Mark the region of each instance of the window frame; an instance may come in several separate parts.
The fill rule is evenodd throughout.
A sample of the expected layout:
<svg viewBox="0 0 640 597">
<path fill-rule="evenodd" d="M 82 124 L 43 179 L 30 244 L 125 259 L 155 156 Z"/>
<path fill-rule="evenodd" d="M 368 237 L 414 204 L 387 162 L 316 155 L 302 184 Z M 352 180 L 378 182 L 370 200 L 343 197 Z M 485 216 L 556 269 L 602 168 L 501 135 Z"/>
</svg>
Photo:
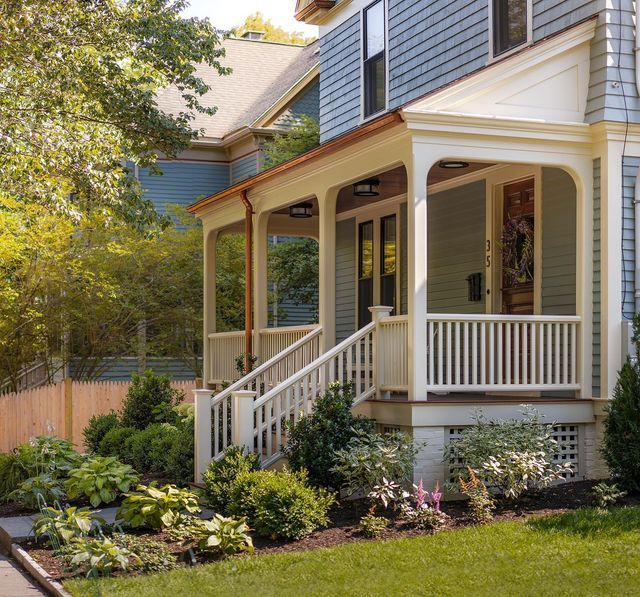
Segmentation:
<svg viewBox="0 0 640 597">
<path fill-rule="evenodd" d="M 389 37 L 388 33 L 387 0 L 374 0 L 362 9 L 360 13 L 360 30 L 361 34 L 360 53 L 360 117 L 362 123 L 375 118 L 382 114 L 388 110 L 389 85 L 388 42 Z M 382 62 L 384 70 L 384 106 L 380 109 L 367 115 L 367 81 L 365 80 L 366 70 L 366 64 L 380 56 L 382 53 Z M 383 50 L 374 56 L 370 57 L 366 57 L 367 33 L 367 12 L 377 4 L 381 4 L 383 15 L 384 46 Z"/>
<path fill-rule="evenodd" d="M 527 13 L 526 18 L 526 40 L 522 43 L 507 50 L 497 53 L 495 48 L 496 44 L 496 28 L 494 25 L 496 21 L 495 6 L 497 0 L 488 0 L 489 18 L 489 62 L 500 60 L 521 50 L 533 44 L 533 0 L 526 0 L 526 9 Z"/>
</svg>

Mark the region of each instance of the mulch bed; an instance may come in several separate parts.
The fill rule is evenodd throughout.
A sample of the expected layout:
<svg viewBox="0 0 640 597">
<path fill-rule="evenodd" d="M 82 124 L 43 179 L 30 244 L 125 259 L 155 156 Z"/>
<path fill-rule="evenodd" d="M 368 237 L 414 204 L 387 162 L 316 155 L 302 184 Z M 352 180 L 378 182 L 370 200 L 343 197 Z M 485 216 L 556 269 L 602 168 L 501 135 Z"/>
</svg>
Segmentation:
<svg viewBox="0 0 640 597">
<path fill-rule="evenodd" d="M 418 537 L 429 533 L 408 527 L 400 522 L 392 521 L 389 527 L 383 531 L 379 539 L 366 539 L 358 529 L 359 518 L 365 513 L 365 506 L 351 502 L 344 502 L 332 509 L 330 515 L 331 521 L 330 528 L 319 530 L 302 540 L 295 542 L 272 541 L 262 538 L 254 537 L 255 555 L 304 551 L 361 541 Z M 543 516 L 562 513 L 582 507 L 594 505 L 590 492 L 596 481 L 577 481 L 556 486 L 545 490 L 536 495 L 524 497 L 516 506 L 507 502 L 500 502 L 495 513 L 494 520 L 521 520 L 534 516 Z M 43 547 L 32 541 L 26 541 L 22 545 L 39 564 L 57 580 L 62 580 L 71 576 L 50 548 Z M 464 501 L 454 501 L 442 504 L 442 510 L 450 517 L 446 529 L 467 527 L 470 523 L 466 516 Z M 186 548 L 184 543 L 173 540 L 165 533 L 138 533 L 141 538 L 164 542 L 172 553 L 184 557 L 185 561 L 191 560 L 191 556 L 185 554 Z M 640 505 L 640 496 L 629 496 L 620 503 L 626 505 Z M 213 561 L 198 556 L 198 563 Z"/>
</svg>

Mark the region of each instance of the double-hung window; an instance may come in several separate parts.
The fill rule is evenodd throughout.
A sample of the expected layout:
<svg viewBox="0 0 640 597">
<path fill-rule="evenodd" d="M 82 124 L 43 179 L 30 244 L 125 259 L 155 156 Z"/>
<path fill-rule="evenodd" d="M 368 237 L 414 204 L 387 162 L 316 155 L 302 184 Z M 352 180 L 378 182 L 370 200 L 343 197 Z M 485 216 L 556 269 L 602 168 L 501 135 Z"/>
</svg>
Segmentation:
<svg viewBox="0 0 640 597">
<path fill-rule="evenodd" d="M 364 10 L 363 17 L 364 32 L 363 39 L 363 71 L 364 81 L 363 85 L 364 101 L 364 118 L 369 117 L 385 109 L 386 105 L 386 50 L 385 27 L 384 0 L 378 0 Z"/>
<path fill-rule="evenodd" d="M 490 0 L 493 4 L 493 55 L 497 56 L 526 43 L 528 38 L 528 19 L 531 17 L 528 14 L 528 0 Z"/>
</svg>

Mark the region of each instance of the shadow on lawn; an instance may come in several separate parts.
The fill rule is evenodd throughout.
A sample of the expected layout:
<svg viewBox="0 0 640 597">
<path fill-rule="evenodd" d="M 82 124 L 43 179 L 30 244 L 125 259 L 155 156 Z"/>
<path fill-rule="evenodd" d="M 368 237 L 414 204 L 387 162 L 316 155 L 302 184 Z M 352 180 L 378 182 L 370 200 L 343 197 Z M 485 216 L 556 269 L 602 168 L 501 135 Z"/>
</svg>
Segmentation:
<svg viewBox="0 0 640 597">
<path fill-rule="evenodd" d="M 622 507 L 609 510 L 593 508 L 585 508 L 562 514 L 530 520 L 527 525 L 534 530 L 542 532 L 559 532 L 584 536 L 603 535 L 612 537 L 640 529 L 640 507 Z"/>
</svg>

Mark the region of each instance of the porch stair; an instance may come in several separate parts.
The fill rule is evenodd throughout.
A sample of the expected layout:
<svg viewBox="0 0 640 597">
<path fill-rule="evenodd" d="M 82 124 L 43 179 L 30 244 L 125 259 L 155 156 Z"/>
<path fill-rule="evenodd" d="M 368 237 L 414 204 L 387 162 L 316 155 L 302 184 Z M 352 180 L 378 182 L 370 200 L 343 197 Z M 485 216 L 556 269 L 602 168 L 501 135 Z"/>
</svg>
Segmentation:
<svg viewBox="0 0 640 597">
<path fill-rule="evenodd" d="M 288 421 L 295 422 L 302 416 L 311 412 L 315 400 L 328 390 L 330 384 L 335 381 L 353 384 L 354 406 L 375 394 L 374 356 L 377 318 L 374 314 L 374 321 L 323 354 L 319 355 L 319 340 L 323 329 L 317 328 L 244 377 L 214 396 L 202 390 L 196 391 L 196 476 L 201 476 L 210 460 L 221 458 L 229 445 L 245 446 L 260 455 L 263 468 L 272 467 L 282 456 L 282 449 L 288 437 Z"/>
</svg>

